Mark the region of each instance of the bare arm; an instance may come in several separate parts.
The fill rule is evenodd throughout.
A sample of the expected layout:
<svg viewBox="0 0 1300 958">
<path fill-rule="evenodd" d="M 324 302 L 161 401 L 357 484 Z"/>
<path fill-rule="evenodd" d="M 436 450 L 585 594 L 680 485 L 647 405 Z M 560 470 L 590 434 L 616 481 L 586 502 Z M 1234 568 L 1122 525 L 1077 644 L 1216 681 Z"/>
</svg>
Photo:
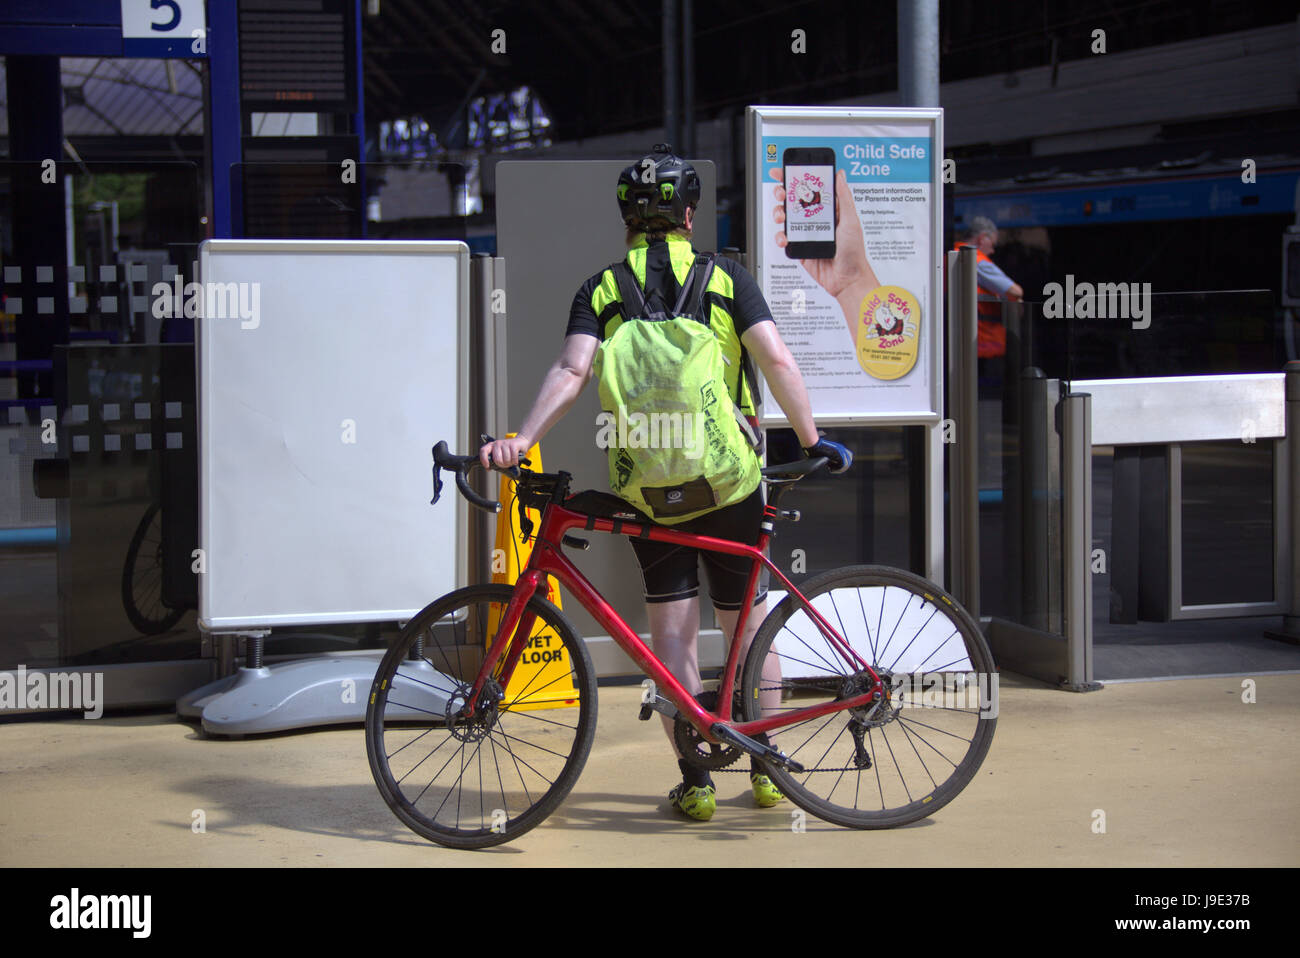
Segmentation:
<svg viewBox="0 0 1300 958">
<path fill-rule="evenodd" d="M 480 460 L 486 469 L 489 465 L 489 459 L 498 466 L 513 466 L 569 409 L 591 377 L 594 357 L 598 342 L 596 337 L 583 334 L 573 334 L 566 337 L 560 355 L 547 372 L 536 398 L 515 438 L 500 440 L 484 445 L 480 451 Z"/>
<path fill-rule="evenodd" d="M 744 346 L 755 359 L 779 405 L 795 431 L 801 447 L 808 448 L 817 442 L 818 434 L 804 383 L 798 367 L 772 322 L 761 322 L 747 329 L 741 337 Z"/>
</svg>

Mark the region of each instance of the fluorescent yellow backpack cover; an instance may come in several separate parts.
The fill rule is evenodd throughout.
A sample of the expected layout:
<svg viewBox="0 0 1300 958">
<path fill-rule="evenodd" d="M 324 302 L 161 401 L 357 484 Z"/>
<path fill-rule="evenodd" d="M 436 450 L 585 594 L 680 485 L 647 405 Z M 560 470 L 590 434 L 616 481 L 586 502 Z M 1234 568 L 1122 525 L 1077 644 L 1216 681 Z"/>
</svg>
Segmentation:
<svg viewBox="0 0 1300 958">
<path fill-rule="evenodd" d="M 745 422 L 734 405 L 725 385 L 726 362 L 719 341 L 710 327 L 704 296 L 713 268 L 713 256 L 701 253 L 691 268 L 672 314 L 651 311 L 630 268 L 624 261 L 613 266 L 627 317 L 598 349 L 593 366 L 602 407 L 597 442 L 608 450 L 611 490 L 660 523 L 675 524 L 740 501 L 752 493 L 760 481 L 759 462 Z"/>
</svg>

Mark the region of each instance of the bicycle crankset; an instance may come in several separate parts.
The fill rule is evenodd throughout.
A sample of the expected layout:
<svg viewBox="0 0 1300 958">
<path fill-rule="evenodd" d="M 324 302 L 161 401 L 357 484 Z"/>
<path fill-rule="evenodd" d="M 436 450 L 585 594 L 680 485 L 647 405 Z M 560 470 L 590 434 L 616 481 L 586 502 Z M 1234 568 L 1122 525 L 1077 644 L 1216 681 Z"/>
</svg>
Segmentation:
<svg viewBox="0 0 1300 958">
<path fill-rule="evenodd" d="M 685 761 L 698 768 L 717 770 L 725 768 L 735 763 L 743 753 L 739 747 L 708 743 L 685 718 L 678 714 L 674 722 L 673 733 L 675 742 Z M 702 707 L 711 711 L 715 710 L 717 703 L 717 691 L 707 691 L 695 697 Z M 733 713 L 738 706 L 737 702 L 733 707 Z"/>
</svg>

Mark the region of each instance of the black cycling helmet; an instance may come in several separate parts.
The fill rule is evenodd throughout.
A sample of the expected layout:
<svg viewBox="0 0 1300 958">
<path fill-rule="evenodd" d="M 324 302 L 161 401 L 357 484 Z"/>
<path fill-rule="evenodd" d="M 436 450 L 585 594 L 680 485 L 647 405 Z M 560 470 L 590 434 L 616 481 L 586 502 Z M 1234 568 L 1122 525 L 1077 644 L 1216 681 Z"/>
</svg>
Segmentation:
<svg viewBox="0 0 1300 958">
<path fill-rule="evenodd" d="M 693 166 L 673 153 L 671 146 L 661 143 L 655 145 L 650 153 L 622 171 L 618 179 L 617 194 L 620 211 L 627 227 L 643 228 L 666 224 L 668 229 L 684 226 L 686 209 L 698 206 L 701 190 L 699 177 Z"/>
</svg>

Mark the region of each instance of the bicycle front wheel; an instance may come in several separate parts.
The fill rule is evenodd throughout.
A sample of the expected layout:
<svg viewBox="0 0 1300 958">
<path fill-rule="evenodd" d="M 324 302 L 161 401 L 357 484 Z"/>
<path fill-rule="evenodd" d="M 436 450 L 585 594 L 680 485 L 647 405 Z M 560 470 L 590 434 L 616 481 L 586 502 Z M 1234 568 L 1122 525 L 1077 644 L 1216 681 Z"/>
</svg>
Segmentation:
<svg viewBox="0 0 1300 958">
<path fill-rule="evenodd" d="M 371 691 L 366 720 L 367 753 L 378 789 L 397 817 L 419 835 L 452 848 L 481 848 L 509 841 L 540 823 L 566 797 L 584 766 L 594 735 L 597 705 L 596 680 L 587 649 L 558 607 L 536 595 L 525 609 L 536 618 L 529 643 L 508 683 L 500 683 L 500 667 L 485 687 L 474 710 L 464 708 L 479 666 L 514 591 L 508 585 L 481 585 L 459 590 L 431 604 L 410 621 L 382 662 Z"/>
<path fill-rule="evenodd" d="M 996 724 L 997 678 L 989 648 L 972 617 L 942 590 L 916 575 L 885 567 L 861 566 L 832 571 L 810 579 L 801 591 L 844 644 L 824 634 L 802 603 L 788 595 L 769 613 L 757 632 L 744 666 L 742 692 L 746 720 L 789 714 L 800 709 L 854 699 L 873 689 L 866 663 L 885 681 L 887 693 L 877 702 L 802 719 L 768 732 L 771 744 L 804 767 L 803 773 L 770 767 L 771 778 L 795 804 L 825 820 L 846 827 L 866 829 L 895 827 L 927 816 L 951 801 L 974 776 L 990 747 Z"/>
</svg>

